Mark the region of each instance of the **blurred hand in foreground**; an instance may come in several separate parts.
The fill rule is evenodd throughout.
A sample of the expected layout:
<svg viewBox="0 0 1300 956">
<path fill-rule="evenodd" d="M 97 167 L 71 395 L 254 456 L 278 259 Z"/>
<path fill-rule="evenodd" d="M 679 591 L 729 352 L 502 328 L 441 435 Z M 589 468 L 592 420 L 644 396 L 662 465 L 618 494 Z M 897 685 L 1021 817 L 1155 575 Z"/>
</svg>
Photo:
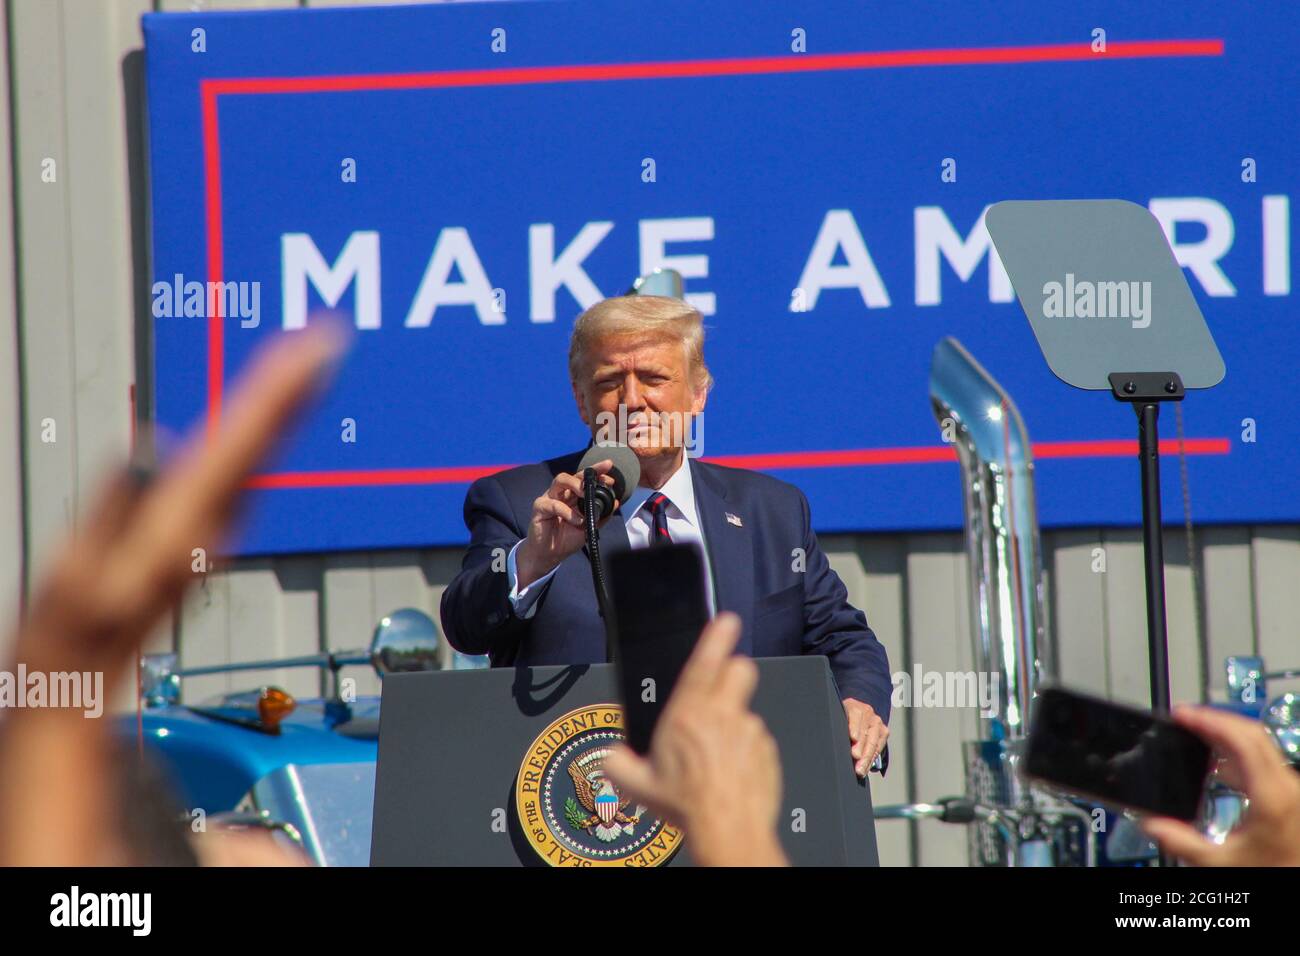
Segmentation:
<svg viewBox="0 0 1300 956">
<path fill-rule="evenodd" d="M 748 708 L 759 678 L 753 659 L 732 655 L 741 633 L 740 618 L 724 612 L 706 627 L 656 725 L 648 757 L 642 758 L 623 745 L 607 758 L 605 770 L 624 793 L 651 807 L 657 814 L 684 827 L 693 860 L 704 866 L 743 866 L 788 865 L 775 833 L 782 786 L 777 748 L 763 721 Z"/>
<path fill-rule="evenodd" d="M 103 698 L 111 701 L 124 680 L 131 680 L 139 647 L 193 581 L 193 549 L 218 552 L 244 483 L 344 351 L 347 331 L 331 321 L 278 337 L 256 356 L 223 410 L 219 427 L 209 435 L 194 435 L 163 472 L 148 484 L 127 470 L 110 482 L 36 589 L 13 645 L 12 665 L 25 663 L 28 673 L 102 672 Z M 6 713 L 0 727 L 0 865 L 128 865 L 140 862 L 145 848 L 131 846 L 121 822 L 133 808 L 120 806 L 110 718 L 88 718 L 81 709 L 21 708 Z"/>
<path fill-rule="evenodd" d="M 1175 721 L 1210 744 L 1224 759 L 1218 775 L 1228 786 L 1245 794 L 1250 804 L 1240 825 L 1228 834 L 1222 845 L 1214 842 L 1185 822 L 1168 818 L 1149 818 L 1143 822 L 1143 830 L 1167 852 L 1197 866 L 1300 866 L 1300 776 L 1288 763 L 1267 729 L 1257 721 L 1207 707 L 1180 706 L 1172 712 Z"/>
</svg>

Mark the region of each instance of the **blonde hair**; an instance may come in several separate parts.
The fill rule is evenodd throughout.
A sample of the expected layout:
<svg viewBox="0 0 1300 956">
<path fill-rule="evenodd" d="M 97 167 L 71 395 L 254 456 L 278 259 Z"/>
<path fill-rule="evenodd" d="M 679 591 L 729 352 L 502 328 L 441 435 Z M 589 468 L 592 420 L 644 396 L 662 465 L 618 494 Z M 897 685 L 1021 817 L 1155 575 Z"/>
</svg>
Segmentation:
<svg viewBox="0 0 1300 956">
<path fill-rule="evenodd" d="M 638 338 L 657 338 L 681 341 L 686 349 L 692 387 L 710 389 L 714 383 L 703 357 L 704 330 L 701 313 L 684 301 L 670 297 L 647 295 L 626 295 L 607 298 L 589 307 L 576 319 L 571 336 L 569 355 L 569 369 L 572 382 L 577 384 L 583 372 L 583 364 L 588 350 L 595 342 L 617 337 Z"/>
</svg>

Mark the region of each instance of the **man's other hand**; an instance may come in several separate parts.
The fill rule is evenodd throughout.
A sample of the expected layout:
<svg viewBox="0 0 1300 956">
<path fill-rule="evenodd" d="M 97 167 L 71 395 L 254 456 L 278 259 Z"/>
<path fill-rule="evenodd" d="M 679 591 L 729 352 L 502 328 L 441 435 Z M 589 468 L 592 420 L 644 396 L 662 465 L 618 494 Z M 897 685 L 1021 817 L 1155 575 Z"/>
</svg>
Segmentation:
<svg viewBox="0 0 1300 956">
<path fill-rule="evenodd" d="M 842 702 L 847 718 L 852 757 L 855 763 L 855 771 L 859 777 L 865 778 L 875 758 L 884 748 L 889 735 L 889 729 L 871 706 L 854 698 L 845 698 Z"/>
</svg>

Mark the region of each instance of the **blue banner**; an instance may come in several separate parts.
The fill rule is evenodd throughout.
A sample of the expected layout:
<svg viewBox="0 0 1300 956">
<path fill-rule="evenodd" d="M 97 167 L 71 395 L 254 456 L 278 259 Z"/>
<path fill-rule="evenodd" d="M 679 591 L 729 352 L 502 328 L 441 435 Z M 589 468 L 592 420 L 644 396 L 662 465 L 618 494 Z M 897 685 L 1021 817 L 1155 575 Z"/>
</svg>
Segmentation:
<svg viewBox="0 0 1300 956">
<path fill-rule="evenodd" d="M 347 313 L 359 331 L 335 386 L 253 483 L 252 508 L 234 551 L 245 554 L 457 544 L 467 539 L 460 512 L 467 483 L 481 474 L 579 449 L 587 440 L 567 380 L 567 340 L 577 312 L 658 265 L 678 269 L 708 328 L 706 356 L 715 378 L 701 450 L 705 459 L 770 471 L 806 490 L 819 531 L 955 530 L 962 523 L 958 469 L 928 407 L 929 354 L 941 336 L 956 335 L 1018 402 L 1035 445 L 1040 516 L 1044 526 L 1140 524 L 1134 414 L 1107 394 L 1076 391 L 1052 377 L 988 242 L 982 212 L 999 199 L 1121 198 L 1148 205 L 1163 224 L 1227 364 L 1222 385 L 1187 397 L 1183 416 L 1192 515 L 1199 523 L 1300 521 L 1300 449 L 1286 430 L 1300 336 L 1291 288 L 1291 210 L 1300 134 L 1289 113 L 1300 27 L 1284 3 L 1081 4 L 819 3 L 814 10 L 731 1 L 643 3 L 566 1 L 145 16 L 152 201 L 155 415 L 165 432 L 216 423 L 231 381 L 258 343 L 329 308 Z M 1165 410 L 1165 516 L 1182 520 L 1173 409 Z"/>
</svg>

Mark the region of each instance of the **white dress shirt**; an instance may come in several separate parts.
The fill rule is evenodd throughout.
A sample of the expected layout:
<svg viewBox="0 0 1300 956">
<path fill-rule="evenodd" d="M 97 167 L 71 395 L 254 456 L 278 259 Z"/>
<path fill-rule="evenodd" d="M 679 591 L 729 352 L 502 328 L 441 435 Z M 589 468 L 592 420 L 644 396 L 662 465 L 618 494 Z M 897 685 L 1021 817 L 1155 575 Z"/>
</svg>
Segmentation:
<svg viewBox="0 0 1300 956">
<path fill-rule="evenodd" d="M 666 517 L 669 534 L 674 543 L 693 543 L 700 549 L 704 565 L 706 594 L 710 615 L 717 613 L 708 553 L 698 512 L 689 460 L 684 454 L 682 464 L 658 491 L 667 498 Z M 653 520 L 647 501 L 656 490 L 638 486 L 619 509 L 625 522 L 629 544 L 634 550 L 649 546 L 653 528 Z M 518 585 L 516 554 L 522 541 L 512 548 L 507 561 L 511 589 L 509 597 L 516 614 L 520 619 L 530 619 L 535 612 L 537 602 L 558 567 L 521 590 Z"/>
</svg>

